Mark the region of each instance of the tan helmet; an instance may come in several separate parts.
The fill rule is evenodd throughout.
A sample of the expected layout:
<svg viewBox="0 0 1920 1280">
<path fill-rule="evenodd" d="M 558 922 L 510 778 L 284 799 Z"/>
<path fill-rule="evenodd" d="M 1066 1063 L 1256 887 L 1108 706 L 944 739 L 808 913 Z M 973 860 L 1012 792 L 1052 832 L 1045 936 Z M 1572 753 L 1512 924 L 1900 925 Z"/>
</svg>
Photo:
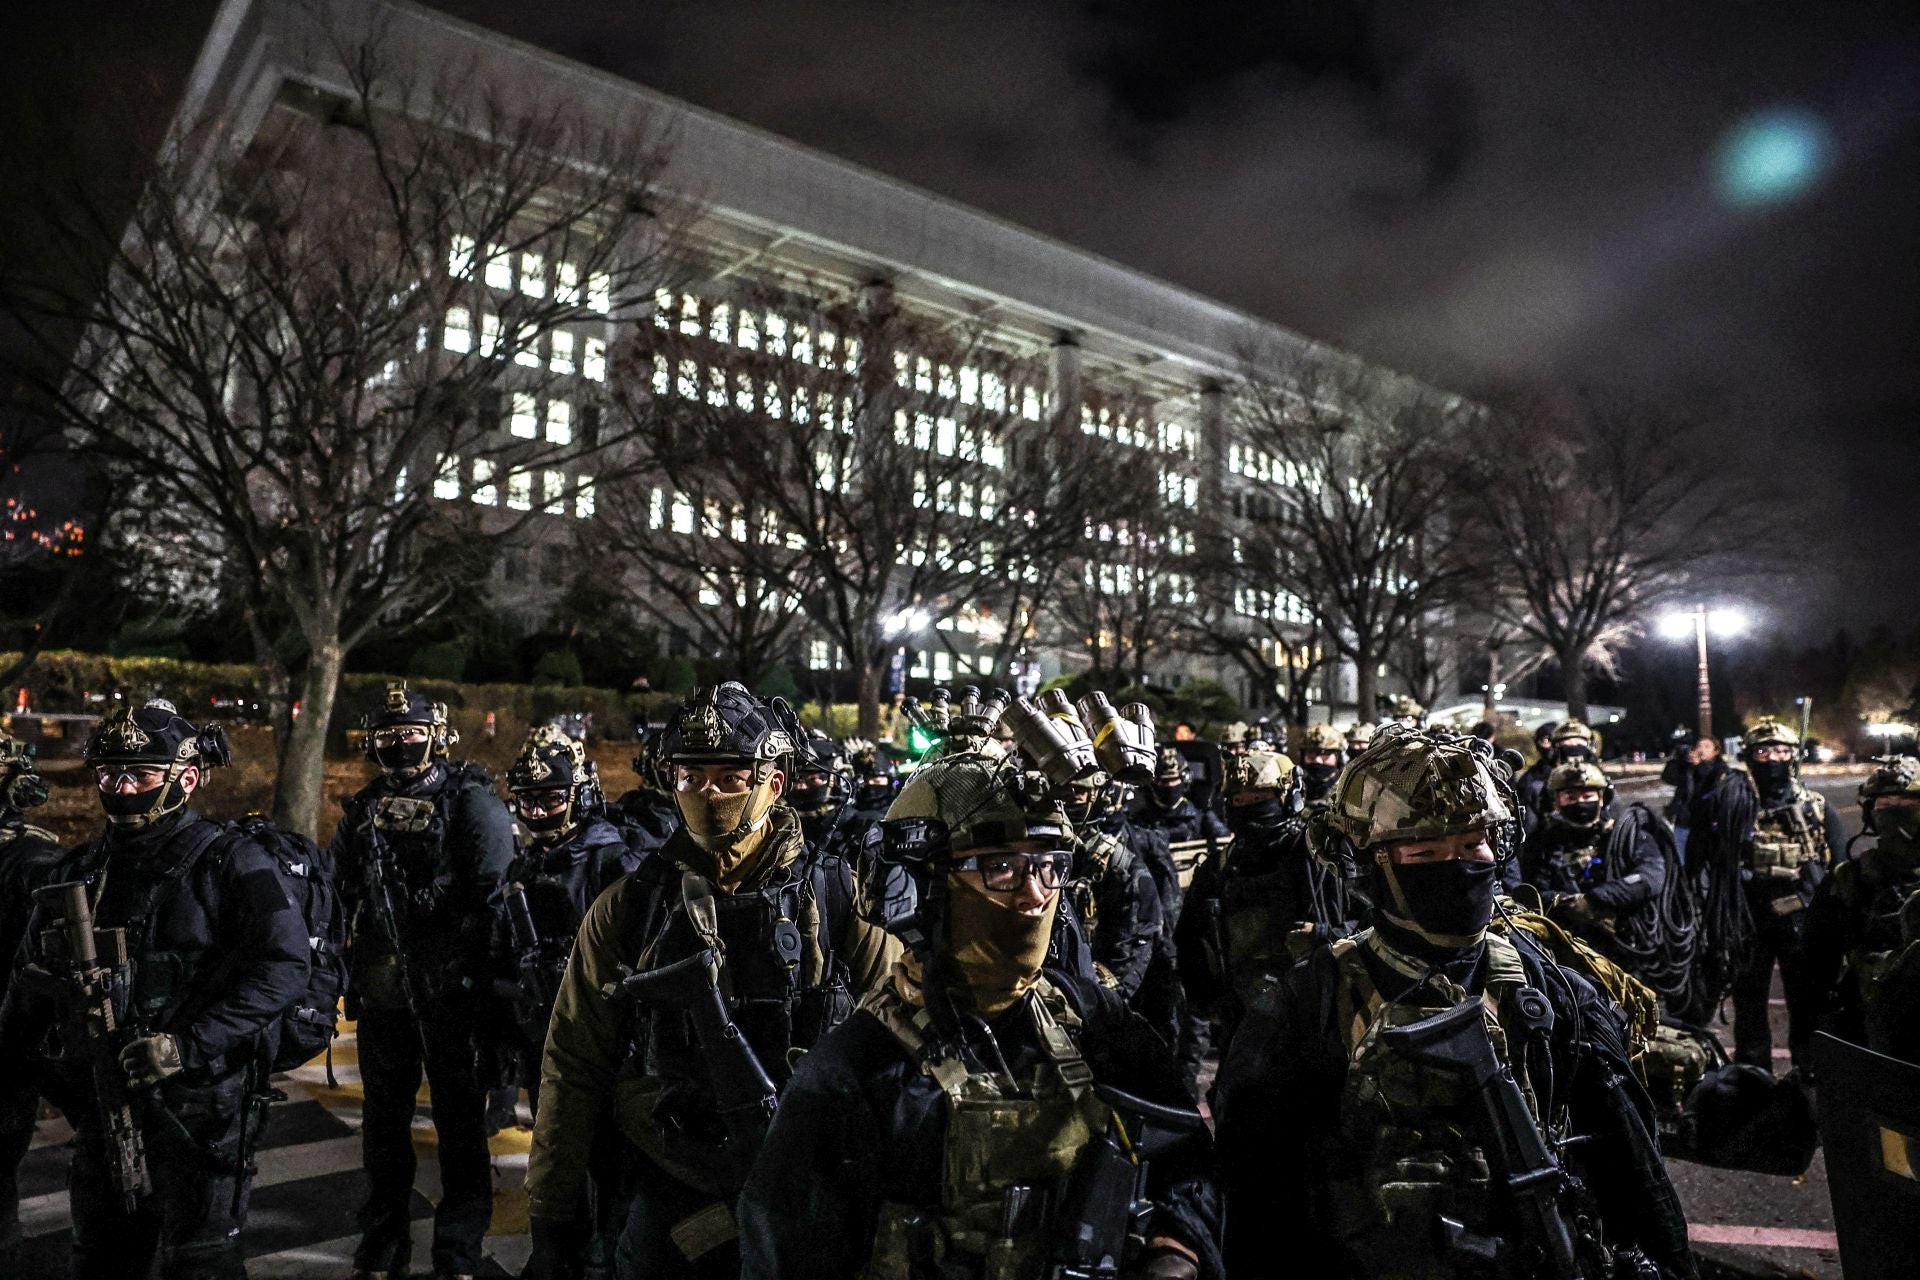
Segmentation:
<svg viewBox="0 0 1920 1280">
<path fill-rule="evenodd" d="M 1568 741 L 1583 743 L 1591 749 L 1595 744 L 1596 735 L 1593 729 L 1582 721 L 1575 719 L 1569 719 L 1558 725 L 1553 731 L 1552 742 L 1556 747 Z"/>
<path fill-rule="evenodd" d="M 1874 822 L 1874 811 L 1877 800 L 1899 796 L 1920 798 L 1920 759 L 1912 756 L 1893 756 L 1878 761 L 1877 766 L 1857 790 L 1866 828 L 1879 834 Z"/>
<path fill-rule="evenodd" d="M 1375 731 L 1374 725 L 1366 720 L 1358 721 L 1347 730 L 1346 741 L 1349 750 L 1356 753 L 1364 750 L 1371 744 Z"/>
<path fill-rule="evenodd" d="M 1230 757 L 1223 761 L 1223 793 L 1229 796 L 1257 790 L 1269 789 L 1284 792 L 1289 789 L 1295 766 L 1287 756 L 1271 749 L 1250 748 L 1242 755 Z"/>
<path fill-rule="evenodd" d="M 1421 731 L 1404 731 L 1382 736 L 1346 766 L 1334 788 L 1329 822 L 1361 849 L 1388 842 L 1433 838 L 1492 828 L 1513 818 L 1489 760 L 1462 742 Z"/>
<path fill-rule="evenodd" d="M 1555 767 L 1549 775 L 1545 790 L 1549 797 L 1568 790 L 1593 790 L 1605 793 L 1610 792 L 1611 784 L 1604 770 L 1593 761 L 1584 759 L 1565 762 Z"/>
<path fill-rule="evenodd" d="M 1020 775 L 985 755 L 959 755 L 941 758 L 914 771 L 886 812 L 887 821 L 909 818 L 935 819 L 946 825 L 949 848 L 955 854 L 1032 839 L 1065 842 L 1071 838 L 1071 829 L 1059 804 L 1048 797 L 1046 785 L 1035 775 Z"/>
<path fill-rule="evenodd" d="M 1347 743 L 1340 733 L 1330 723 L 1318 723 L 1307 726 L 1303 736 L 1303 751 L 1308 753 L 1323 752 L 1339 753 L 1346 749 Z"/>
<path fill-rule="evenodd" d="M 1798 749 L 1801 741 L 1797 732 L 1787 724 L 1776 717 L 1768 716 L 1758 720 L 1742 735 L 1742 755 L 1749 754 L 1762 746 L 1775 745 L 1784 745 Z"/>
</svg>

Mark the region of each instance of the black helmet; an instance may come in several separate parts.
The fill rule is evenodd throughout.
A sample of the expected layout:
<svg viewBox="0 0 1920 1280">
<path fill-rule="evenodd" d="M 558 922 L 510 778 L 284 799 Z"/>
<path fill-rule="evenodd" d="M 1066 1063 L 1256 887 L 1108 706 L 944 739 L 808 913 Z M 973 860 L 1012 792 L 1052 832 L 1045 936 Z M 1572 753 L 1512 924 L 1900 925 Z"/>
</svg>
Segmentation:
<svg viewBox="0 0 1920 1280">
<path fill-rule="evenodd" d="M 362 725 L 365 730 L 364 751 L 389 772 L 404 775 L 424 769 L 431 761 L 446 758 L 451 745 L 459 741 L 458 733 L 449 726 L 447 706 L 407 687 L 406 681 L 390 681 L 381 705 L 363 718 Z M 407 725 L 424 726 L 429 732 L 424 750 L 376 747 L 375 736 L 382 730 Z"/>
<path fill-rule="evenodd" d="M 597 809 L 601 799 L 596 765 L 586 755 L 584 746 L 552 724 L 534 727 L 506 774 L 508 789 L 514 794 L 565 790 L 567 797 L 565 809 L 532 818 L 522 811 L 519 818 L 538 837 L 553 839 L 571 830 L 583 816 Z"/>
<path fill-rule="evenodd" d="M 801 734 L 796 718 L 781 698 L 764 704 L 737 681 L 701 688 L 676 711 L 661 734 L 656 755 L 668 764 L 782 763 L 794 753 Z"/>
<path fill-rule="evenodd" d="M 143 827 L 184 806 L 189 794 L 180 779 L 189 766 L 203 769 L 226 766 L 232 758 L 226 732 L 216 724 L 200 729 L 179 715 L 171 702 L 155 698 L 137 709 L 123 704 L 107 714 L 86 741 L 83 760 L 90 767 L 163 768 L 167 774 L 161 787 L 128 795 L 102 790 L 102 802 L 111 821 L 119 827 Z"/>
</svg>

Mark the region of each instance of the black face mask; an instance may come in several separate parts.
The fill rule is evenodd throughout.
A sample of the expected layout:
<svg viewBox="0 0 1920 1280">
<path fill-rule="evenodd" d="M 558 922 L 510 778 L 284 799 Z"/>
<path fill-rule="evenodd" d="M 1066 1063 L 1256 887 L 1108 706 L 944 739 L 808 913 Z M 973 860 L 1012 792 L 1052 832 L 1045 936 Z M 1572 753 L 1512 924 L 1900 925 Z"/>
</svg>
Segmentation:
<svg viewBox="0 0 1920 1280">
<path fill-rule="evenodd" d="M 824 785 L 819 787 L 794 788 L 789 794 L 789 804 L 797 812 L 803 815 L 811 816 L 820 814 L 828 807 L 831 791 L 831 785 Z"/>
<path fill-rule="evenodd" d="M 536 835 L 547 835 L 565 831 L 570 824 L 571 814 L 571 806 L 555 811 L 530 816 L 523 813 L 519 816 L 523 824 Z"/>
<path fill-rule="evenodd" d="M 401 742 L 374 748 L 375 759 L 383 770 L 392 773 L 403 773 L 420 769 L 426 765 L 432 749 L 431 738 L 417 743 Z"/>
<path fill-rule="evenodd" d="M 1340 769 L 1340 765 L 1321 763 L 1303 763 L 1299 768 L 1306 797 L 1310 801 L 1319 800 L 1329 792 Z"/>
<path fill-rule="evenodd" d="M 1788 789 L 1792 776 L 1793 766 L 1791 761 L 1754 761 L 1749 768 L 1758 790 L 1765 795 L 1777 795 Z"/>
<path fill-rule="evenodd" d="M 1602 804 L 1598 801 L 1571 804 L 1560 807 L 1555 811 L 1555 816 L 1567 825 L 1582 828 L 1591 827 L 1598 821 L 1601 813 Z"/>
<path fill-rule="evenodd" d="M 1276 824 L 1283 818 L 1283 808 L 1278 796 L 1243 805 L 1229 804 L 1226 809 L 1226 820 L 1230 830 L 1237 834 L 1252 828 Z"/>
<path fill-rule="evenodd" d="M 1165 809 L 1171 809 L 1177 806 L 1186 795 L 1187 787 L 1184 783 L 1168 785 L 1155 783 L 1149 789 L 1149 794 L 1154 803 Z"/>
<path fill-rule="evenodd" d="M 1397 881 L 1414 925 L 1434 935 L 1449 935 L 1477 942 L 1492 917 L 1497 884 L 1496 863 L 1489 861 L 1452 860 L 1443 862 L 1392 866 L 1391 874 Z M 1398 913 L 1398 903 L 1390 890 L 1379 900 Z M 1383 879 L 1388 869 L 1379 868 Z"/>
</svg>

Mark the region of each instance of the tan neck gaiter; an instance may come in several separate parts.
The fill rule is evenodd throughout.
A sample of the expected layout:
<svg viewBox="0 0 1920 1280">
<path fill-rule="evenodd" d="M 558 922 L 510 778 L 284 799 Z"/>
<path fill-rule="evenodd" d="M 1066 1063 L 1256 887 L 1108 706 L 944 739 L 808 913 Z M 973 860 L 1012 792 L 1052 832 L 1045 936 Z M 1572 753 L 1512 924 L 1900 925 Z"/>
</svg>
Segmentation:
<svg viewBox="0 0 1920 1280">
<path fill-rule="evenodd" d="M 1040 916 L 1023 915 L 978 888 L 969 876 L 949 876 L 949 937 L 957 982 L 953 994 L 958 1007 L 990 1019 L 1010 1008 L 1037 982 L 1044 963 L 1058 907 L 1059 893 L 1054 893 Z"/>
</svg>

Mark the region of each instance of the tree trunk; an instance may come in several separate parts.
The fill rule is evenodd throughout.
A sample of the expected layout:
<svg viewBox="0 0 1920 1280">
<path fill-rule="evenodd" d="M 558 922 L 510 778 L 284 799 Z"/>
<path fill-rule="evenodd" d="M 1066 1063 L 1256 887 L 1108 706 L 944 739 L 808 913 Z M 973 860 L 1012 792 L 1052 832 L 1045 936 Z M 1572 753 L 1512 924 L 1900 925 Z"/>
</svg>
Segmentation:
<svg viewBox="0 0 1920 1280">
<path fill-rule="evenodd" d="M 281 827 L 317 838 L 324 793 L 326 741 L 344 658 L 343 648 L 336 636 L 312 647 L 302 683 L 300 712 L 288 733 L 275 786 L 273 821 Z"/>
<path fill-rule="evenodd" d="M 1496 645 L 1488 646 L 1488 678 L 1483 697 L 1483 719 L 1490 723 L 1498 724 L 1498 698 L 1501 687 L 1500 677 L 1501 671 L 1501 648 Z"/>
<path fill-rule="evenodd" d="M 1559 659 L 1565 688 L 1567 713 L 1570 718 L 1586 723 L 1589 719 L 1588 686 L 1588 672 L 1581 656 L 1562 654 Z"/>
<path fill-rule="evenodd" d="M 1370 647 L 1362 646 L 1355 653 L 1356 679 L 1356 712 L 1358 720 L 1368 723 L 1376 721 L 1380 715 L 1378 689 L 1378 662 Z"/>
<path fill-rule="evenodd" d="M 880 718 L 879 709 L 884 667 L 870 658 L 863 658 L 857 688 L 858 736 L 873 740 L 878 740 L 880 729 Z"/>
</svg>

